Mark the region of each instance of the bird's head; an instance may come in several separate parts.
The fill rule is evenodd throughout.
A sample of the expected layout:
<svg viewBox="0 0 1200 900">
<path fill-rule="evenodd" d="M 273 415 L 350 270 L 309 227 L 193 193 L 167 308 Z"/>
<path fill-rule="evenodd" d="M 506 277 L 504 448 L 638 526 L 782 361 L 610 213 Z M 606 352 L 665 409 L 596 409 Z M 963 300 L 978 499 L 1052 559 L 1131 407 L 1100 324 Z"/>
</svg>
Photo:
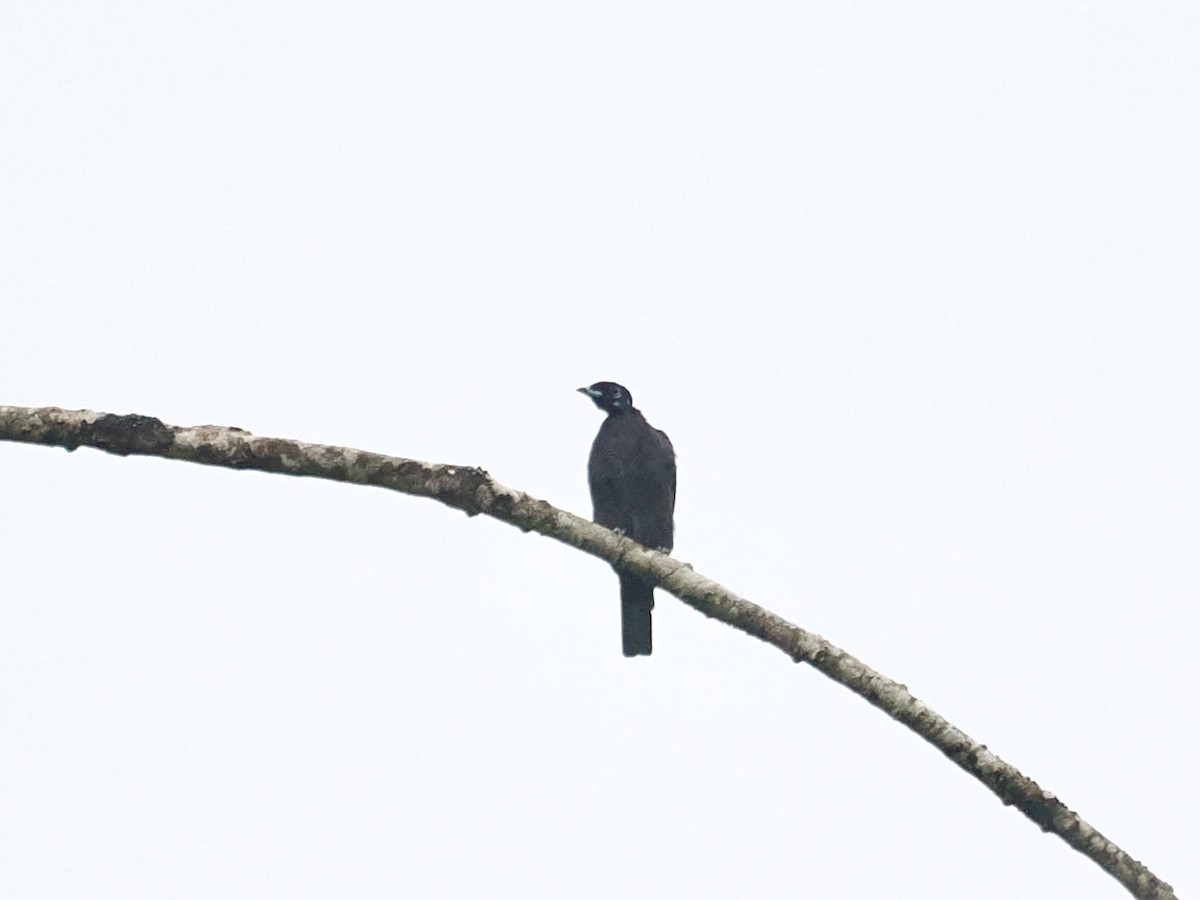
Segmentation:
<svg viewBox="0 0 1200 900">
<path fill-rule="evenodd" d="M 611 382 L 597 382 L 588 387 L 579 388 L 578 391 L 585 394 L 591 398 L 597 407 L 609 414 L 626 412 L 632 409 L 632 397 L 628 390 L 621 385 Z"/>
</svg>

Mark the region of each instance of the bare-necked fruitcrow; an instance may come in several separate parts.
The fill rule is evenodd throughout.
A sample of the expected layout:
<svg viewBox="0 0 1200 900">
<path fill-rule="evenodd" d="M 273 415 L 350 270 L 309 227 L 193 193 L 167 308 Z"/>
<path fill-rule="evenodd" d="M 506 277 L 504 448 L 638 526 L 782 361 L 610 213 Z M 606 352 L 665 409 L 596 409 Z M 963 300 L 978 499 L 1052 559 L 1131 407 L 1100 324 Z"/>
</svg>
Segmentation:
<svg viewBox="0 0 1200 900">
<path fill-rule="evenodd" d="M 676 488 L 676 467 L 673 447 L 667 435 L 651 426 L 634 406 L 629 391 L 621 385 L 610 382 L 598 382 L 579 391 L 588 395 L 607 415 L 593 443 L 588 464 L 588 476 L 596 523 L 621 532 L 649 548 L 670 552 L 673 545 L 673 516 Z M 619 571 L 621 602 L 623 650 L 625 656 L 650 655 L 652 651 L 651 611 L 653 607 L 653 581 Z"/>
</svg>

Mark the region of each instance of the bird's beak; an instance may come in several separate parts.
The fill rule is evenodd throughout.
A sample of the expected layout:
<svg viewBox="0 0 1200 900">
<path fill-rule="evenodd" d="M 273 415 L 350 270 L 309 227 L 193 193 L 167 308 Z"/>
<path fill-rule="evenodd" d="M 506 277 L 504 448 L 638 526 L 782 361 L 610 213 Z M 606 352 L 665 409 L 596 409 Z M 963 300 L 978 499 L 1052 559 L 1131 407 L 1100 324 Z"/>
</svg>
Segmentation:
<svg viewBox="0 0 1200 900">
<path fill-rule="evenodd" d="M 583 393 L 594 399 L 601 397 L 601 392 L 587 387 L 582 387 L 577 389 L 578 392 Z"/>
</svg>

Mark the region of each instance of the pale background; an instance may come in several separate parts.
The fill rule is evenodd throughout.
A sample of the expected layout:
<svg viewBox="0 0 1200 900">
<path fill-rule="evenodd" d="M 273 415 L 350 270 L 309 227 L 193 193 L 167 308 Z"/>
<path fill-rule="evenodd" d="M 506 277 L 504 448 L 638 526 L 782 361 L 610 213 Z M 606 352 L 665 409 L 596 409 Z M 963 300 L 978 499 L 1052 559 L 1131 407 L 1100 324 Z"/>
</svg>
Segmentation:
<svg viewBox="0 0 1200 900">
<path fill-rule="evenodd" d="M 1187 896 L 1200 892 L 1200 661 L 1200 291 L 1200 14 L 1195 3 L 18 3 L 7 6 L 0 46 L 0 403 L 133 412 L 486 468 L 505 483 L 586 515 L 585 457 L 601 416 L 575 387 L 618 379 L 679 451 L 678 556 L 732 588 L 863 657 L 1052 791 Z M 652 659 L 620 657 L 615 578 L 603 564 L 539 537 L 383 491 L 150 460 L 0 444 L 0 894 L 10 897 L 680 897 L 1121 898 L 1109 876 L 997 800 L 914 736 L 820 675 L 660 594 Z"/>
</svg>

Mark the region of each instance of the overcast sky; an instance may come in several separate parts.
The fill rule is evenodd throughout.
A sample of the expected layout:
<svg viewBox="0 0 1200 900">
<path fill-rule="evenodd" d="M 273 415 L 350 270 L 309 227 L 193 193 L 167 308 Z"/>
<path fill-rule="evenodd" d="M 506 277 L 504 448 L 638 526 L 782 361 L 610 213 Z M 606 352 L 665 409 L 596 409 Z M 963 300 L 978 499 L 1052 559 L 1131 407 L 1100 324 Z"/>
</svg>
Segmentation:
<svg viewBox="0 0 1200 900">
<path fill-rule="evenodd" d="M 573 389 L 600 379 L 620 381 L 679 453 L 676 556 L 746 596 L 862 657 L 1043 785 L 1186 896 L 1200 894 L 1200 660 L 1200 102 L 1200 16 L 1194 3 L 339 3 L 16 3 L 6 10 L 0 53 L 0 403 L 129 412 L 486 468 L 503 483 L 588 515 L 585 463 L 601 414 Z M 916 737 L 821 675 L 659 593 L 652 658 L 621 658 L 616 579 L 604 564 L 534 535 L 381 490 L 7 443 L 0 446 L 0 894 L 16 897 L 587 897 L 1124 898 L 1102 870 L 1001 803 Z"/>
</svg>

